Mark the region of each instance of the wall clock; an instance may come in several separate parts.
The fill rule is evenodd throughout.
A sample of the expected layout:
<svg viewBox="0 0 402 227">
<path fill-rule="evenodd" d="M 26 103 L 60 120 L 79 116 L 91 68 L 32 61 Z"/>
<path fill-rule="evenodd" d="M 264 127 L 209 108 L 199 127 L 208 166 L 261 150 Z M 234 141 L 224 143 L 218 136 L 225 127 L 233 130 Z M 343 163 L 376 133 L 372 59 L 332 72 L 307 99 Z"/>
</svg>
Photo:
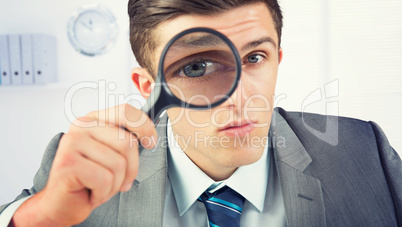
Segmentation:
<svg viewBox="0 0 402 227">
<path fill-rule="evenodd" d="M 75 12 L 74 12 L 67 25 L 67 32 L 71 45 L 79 52 L 88 56 L 96 56 L 105 53 L 113 47 L 116 41 L 118 32 L 118 28 L 115 17 L 109 9 L 101 5 L 88 5 L 80 8 Z"/>
</svg>

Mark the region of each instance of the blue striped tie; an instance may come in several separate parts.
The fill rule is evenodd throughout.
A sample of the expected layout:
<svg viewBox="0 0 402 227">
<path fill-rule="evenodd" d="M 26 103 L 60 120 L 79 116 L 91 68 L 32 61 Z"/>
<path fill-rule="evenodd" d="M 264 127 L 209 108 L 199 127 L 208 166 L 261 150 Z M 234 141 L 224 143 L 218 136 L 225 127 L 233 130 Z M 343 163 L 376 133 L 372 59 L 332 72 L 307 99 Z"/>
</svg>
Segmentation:
<svg viewBox="0 0 402 227">
<path fill-rule="evenodd" d="M 212 227 L 240 227 L 240 220 L 243 207 L 245 199 L 240 194 L 225 185 L 224 187 L 220 189 L 214 193 L 210 193 L 206 191 L 200 196 L 198 200 L 203 202 L 206 208 L 209 221 L 209 225 Z"/>
</svg>

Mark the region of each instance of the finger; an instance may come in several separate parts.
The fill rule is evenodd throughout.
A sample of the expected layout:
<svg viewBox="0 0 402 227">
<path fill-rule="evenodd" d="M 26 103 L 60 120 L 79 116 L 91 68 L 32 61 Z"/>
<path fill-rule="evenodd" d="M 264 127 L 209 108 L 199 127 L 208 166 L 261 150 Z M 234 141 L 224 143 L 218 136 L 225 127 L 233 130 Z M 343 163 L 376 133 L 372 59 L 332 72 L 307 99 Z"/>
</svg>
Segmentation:
<svg viewBox="0 0 402 227">
<path fill-rule="evenodd" d="M 147 135 L 142 136 L 134 134 L 126 130 L 116 126 L 94 127 L 88 128 L 90 127 L 81 127 L 74 124 L 71 127 L 70 132 L 84 132 L 89 134 L 95 139 L 107 145 L 111 146 L 111 148 L 121 151 L 126 151 L 130 148 L 138 145 L 138 140 L 140 140 L 142 144 L 145 148 L 151 149 L 156 145 L 157 139 L 150 137 L 145 136 Z M 86 117 L 82 117 L 78 120 L 86 119 Z"/>
<path fill-rule="evenodd" d="M 107 201 L 111 197 L 110 194 L 114 182 L 113 175 L 108 169 L 90 160 L 78 155 L 80 157 L 76 158 L 76 165 L 72 168 L 73 176 L 77 182 L 83 186 L 76 188 L 81 191 L 83 187 L 91 190 L 90 197 L 90 203 L 95 207 Z"/>
<path fill-rule="evenodd" d="M 128 191 L 131 187 L 131 186 L 135 179 L 138 173 L 139 163 L 139 154 L 138 141 L 136 137 L 132 134 L 120 128 L 114 128 L 107 130 L 103 128 L 98 128 L 94 130 L 91 130 L 90 134 L 96 138 L 102 143 L 107 144 L 112 147 L 115 151 L 120 153 L 121 155 L 125 157 L 126 162 L 124 178 L 124 182 L 120 186 L 120 191 Z M 113 136 L 109 136 L 111 131 L 114 131 L 114 134 L 116 134 L 116 129 L 120 135 L 125 134 L 121 139 L 117 140 L 112 140 Z M 149 142 L 144 146 L 153 148 L 150 142 Z M 116 188 L 112 189 L 116 191 Z M 121 180 L 120 176 L 118 179 Z"/>
<path fill-rule="evenodd" d="M 156 142 L 157 136 L 155 126 L 146 114 L 141 110 L 135 108 L 128 104 L 123 104 L 118 106 L 110 108 L 105 110 L 95 111 L 88 114 L 87 117 L 91 118 L 111 124 L 113 124 L 126 129 L 131 132 L 137 135 L 138 138 L 147 137 L 153 137 Z"/>
<path fill-rule="evenodd" d="M 126 171 L 128 165 L 129 165 L 127 157 L 125 155 L 132 152 L 120 152 L 112 149 L 108 146 L 92 138 L 88 135 L 84 134 L 82 140 L 85 142 L 78 143 L 74 146 L 82 156 L 93 161 L 102 166 L 107 168 L 114 176 L 114 182 L 110 194 L 114 194 L 119 191 L 126 177 Z"/>
<path fill-rule="evenodd" d="M 127 154 L 126 156 L 128 165 L 127 166 L 126 170 L 125 177 L 122 187 L 120 190 L 123 191 L 129 191 L 138 173 L 139 165 L 139 157 L 138 144 L 137 146 L 133 146 Z"/>
<path fill-rule="evenodd" d="M 116 183 L 113 191 L 119 190 L 128 191 L 137 176 L 139 164 L 139 159 L 138 142 L 135 136 L 128 132 L 120 128 L 112 127 L 101 128 L 100 126 L 96 128 L 88 129 L 83 129 L 79 132 L 75 132 L 75 131 L 67 133 L 63 138 L 64 142 L 69 142 L 70 144 L 74 144 L 74 148 L 87 157 L 105 166 L 116 175 Z M 126 134 L 126 139 L 113 139 L 116 134 L 116 131 L 121 131 Z M 75 141 L 82 141 L 78 143 Z M 93 136 L 96 137 L 94 140 Z M 123 160 L 125 161 L 123 165 Z"/>
<path fill-rule="evenodd" d="M 123 152 L 123 155 L 130 147 L 130 143 L 135 143 L 136 137 L 129 132 L 123 129 L 116 126 L 109 126 L 99 127 L 99 126 L 88 128 L 90 127 L 83 127 L 73 124 L 69 130 L 68 134 L 78 134 L 74 140 L 80 140 L 80 135 L 87 134 L 92 138 L 108 146 L 115 150 Z M 82 117 L 76 120 L 82 120 L 87 117 Z"/>
</svg>

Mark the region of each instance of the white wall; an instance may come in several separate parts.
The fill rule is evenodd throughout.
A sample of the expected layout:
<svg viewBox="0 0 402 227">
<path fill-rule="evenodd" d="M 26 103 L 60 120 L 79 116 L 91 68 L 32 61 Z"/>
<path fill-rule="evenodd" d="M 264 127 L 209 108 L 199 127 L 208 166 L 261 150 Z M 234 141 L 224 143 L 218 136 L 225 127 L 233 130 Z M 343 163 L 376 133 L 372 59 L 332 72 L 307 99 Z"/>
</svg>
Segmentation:
<svg viewBox="0 0 402 227">
<path fill-rule="evenodd" d="M 281 1 L 285 18 L 285 25 L 283 36 L 284 59 L 280 67 L 279 77 L 277 89 L 278 105 L 290 110 L 300 111 L 310 94 L 334 80 L 339 80 L 339 88 L 331 90 L 330 94 L 338 94 L 336 98 L 326 99 L 307 106 L 305 111 L 344 115 L 375 121 L 381 125 L 395 148 L 402 154 L 402 141 L 399 137 L 402 124 L 397 115 L 401 112 L 402 83 L 402 31 L 401 27 L 402 19 L 398 12 L 402 12 L 402 2 L 398 0 L 376 1 L 357 0 L 352 2 L 344 0 L 305 0 L 303 1 Z M 119 28 L 119 44 L 108 54 L 94 58 L 83 56 L 76 52 L 69 43 L 66 34 L 66 24 L 73 11 L 82 4 L 93 2 L 89 0 L 61 1 L 42 0 L 0 0 L 0 34 L 42 32 L 57 36 L 59 43 L 59 64 L 58 73 L 60 84 L 45 86 L 0 88 L 0 204 L 10 201 L 23 189 L 31 186 L 33 176 L 38 168 L 44 149 L 51 138 L 58 132 L 67 131 L 70 124 L 65 112 L 65 96 L 69 89 L 81 81 L 96 82 L 101 79 L 118 84 L 115 92 L 105 90 L 110 94 L 128 94 L 134 90 L 129 79 L 129 72 L 134 62 L 128 42 L 127 0 L 97 1 L 111 8 L 118 20 Z M 115 103 L 99 104 L 98 91 L 93 89 L 82 89 L 73 98 L 72 108 L 75 115 L 79 116 L 103 106 L 110 106 Z M 338 109 L 326 110 L 326 103 L 331 101 L 338 104 Z"/>
</svg>

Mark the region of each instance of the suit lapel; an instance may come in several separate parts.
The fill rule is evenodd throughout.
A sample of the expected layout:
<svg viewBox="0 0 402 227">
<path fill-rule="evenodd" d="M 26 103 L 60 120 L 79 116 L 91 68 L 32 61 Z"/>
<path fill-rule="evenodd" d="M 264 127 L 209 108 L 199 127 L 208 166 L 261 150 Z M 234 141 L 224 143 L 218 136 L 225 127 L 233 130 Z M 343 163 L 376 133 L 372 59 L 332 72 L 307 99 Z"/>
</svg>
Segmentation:
<svg viewBox="0 0 402 227">
<path fill-rule="evenodd" d="M 157 128 L 157 132 L 159 137 L 157 146 L 151 150 L 144 149 L 140 156 L 140 165 L 138 174 L 131 190 L 125 193 L 121 193 L 120 198 L 119 207 L 118 226 L 147 226 L 158 227 L 162 226 L 167 175 L 167 157 L 166 153 L 167 145 L 166 128 L 167 118 L 166 116 L 161 119 Z"/>
<path fill-rule="evenodd" d="M 281 184 L 288 226 L 325 226 L 325 210 L 321 185 L 319 180 L 303 173 L 312 160 L 310 156 L 307 152 L 294 132 L 290 127 L 286 121 L 278 112 L 274 112 L 272 119 L 270 135 L 271 146 L 274 152 L 275 161 L 278 171 Z"/>
</svg>

